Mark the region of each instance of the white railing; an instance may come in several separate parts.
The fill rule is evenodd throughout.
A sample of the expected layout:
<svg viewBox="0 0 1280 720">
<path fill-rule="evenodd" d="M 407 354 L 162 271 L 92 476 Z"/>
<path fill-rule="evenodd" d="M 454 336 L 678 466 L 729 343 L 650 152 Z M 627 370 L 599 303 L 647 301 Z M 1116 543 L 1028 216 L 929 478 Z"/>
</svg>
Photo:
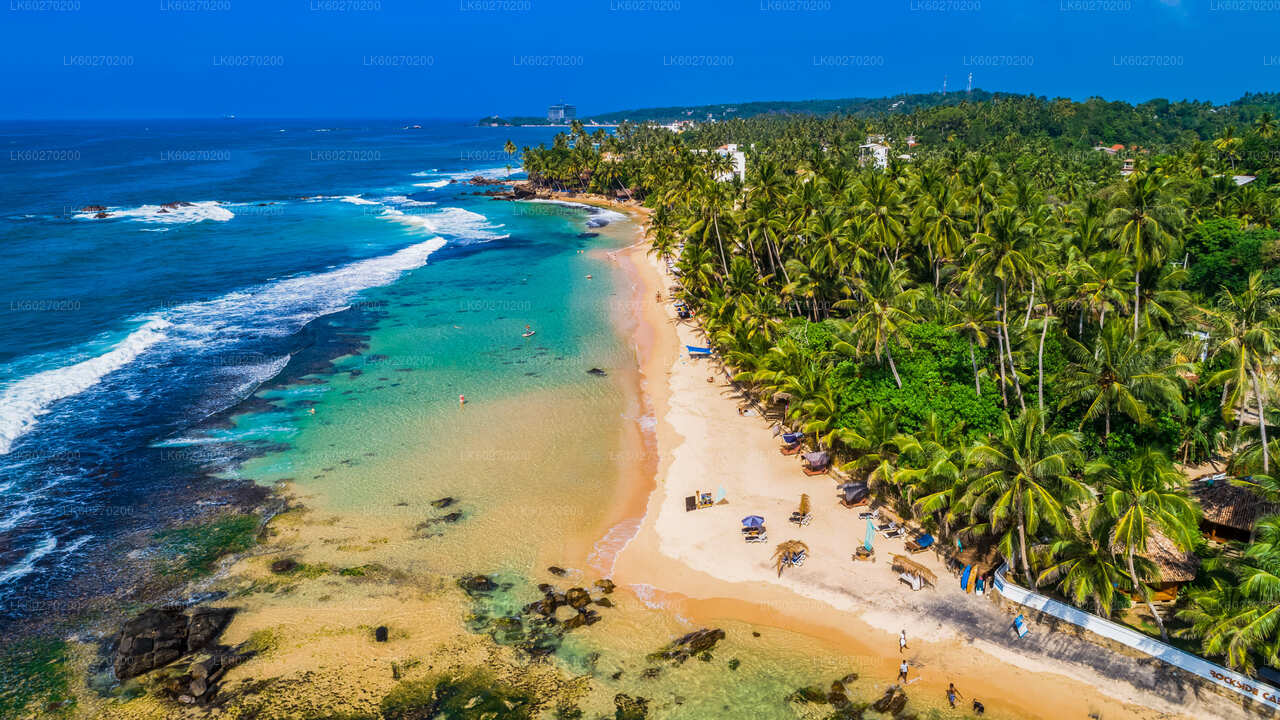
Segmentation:
<svg viewBox="0 0 1280 720">
<path fill-rule="evenodd" d="M 1086 629 L 1096 634 L 1134 649 L 1274 709 L 1280 709 L 1280 690 L 1171 646 L 1149 636 L 1031 591 L 1007 580 L 1005 576 L 1009 566 L 1006 562 L 994 575 L 994 588 L 1008 599 L 1019 604 Z"/>
</svg>

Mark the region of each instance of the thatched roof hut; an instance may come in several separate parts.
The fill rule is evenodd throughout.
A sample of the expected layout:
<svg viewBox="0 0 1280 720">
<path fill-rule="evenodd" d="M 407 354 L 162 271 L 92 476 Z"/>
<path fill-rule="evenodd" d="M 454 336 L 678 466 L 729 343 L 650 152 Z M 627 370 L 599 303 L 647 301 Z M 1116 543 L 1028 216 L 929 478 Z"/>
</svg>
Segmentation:
<svg viewBox="0 0 1280 720">
<path fill-rule="evenodd" d="M 1223 535 L 1230 539 L 1239 539 L 1241 534 L 1247 535 L 1265 508 L 1262 498 L 1248 488 L 1234 485 L 1221 474 L 1194 479 L 1190 485 L 1191 493 L 1199 502 L 1203 511 L 1204 522 L 1213 538 Z"/>
<path fill-rule="evenodd" d="M 930 584 L 936 586 L 937 582 L 936 576 L 931 570 L 907 556 L 899 554 L 893 554 L 891 567 L 895 571 L 913 575 Z"/>
<path fill-rule="evenodd" d="M 1195 579 L 1201 560 L 1193 553 L 1179 549 L 1172 540 L 1159 531 L 1154 531 L 1148 540 L 1145 556 L 1159 568 L 1162 584 L 1185 583 Z"/>
</svg>

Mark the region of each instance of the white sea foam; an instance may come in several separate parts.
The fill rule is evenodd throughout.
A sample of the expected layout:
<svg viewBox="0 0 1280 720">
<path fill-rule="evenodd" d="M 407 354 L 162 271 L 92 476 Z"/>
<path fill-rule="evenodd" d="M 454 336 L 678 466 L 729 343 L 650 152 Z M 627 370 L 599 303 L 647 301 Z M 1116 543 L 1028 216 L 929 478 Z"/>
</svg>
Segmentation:
<svg viewBox="0 0 1280 720">
<path fill-rule="evenodd" d="M 351 204 L 362 205 L 375 205 L 380 204 L 376 201 L 370 200 L 364 198 L 359 195 L 355 195 L 353 196 L 341 196 L 340 200 Z"/>
<path fill-rule="evenodd" d="M 109 351 L 101 355 L 70 365 L 34 374 L 4 387 L 0 394 L 0 455 L 8 453 L 14 440 L 29 430 L 55 401 L 80 393 L 96 384 L 101 378 L 133 361 L 141 353 L 165 338 L 169 323 L 163 319 L 153 318 L 135 330 Z"/>
<path fill-rule="evenodd" d="M 55 550 L 59 542 L 51 535 L 46 535 L 38 546 L 34 548 L 20 561 L 0 572 L 0 586 L 31 573 L 34 569 L 35 563 Z"/>
<path fill-rule="evenodd" d="M 413 199 L 403 195 L 396 195 L 383 198 L 381 202 L 407 207 L 424 207 L 437 205 L 435 201 L 422 201 Z"/>
<path fill-rule="evenodd" d="M 381 215 L 393 221 L 431 233 L 440 233 L 463 238 L 479 240 L 505 239 L 508 235 L 495 232 L 502 225 L 493 225 L 486 216 L 460 208 L 452 207 L 444 208 L 436 212 L 408 214 L 394 208 L 387 207 Z"/>
<path fill-rule="evenodd" d="M 546 199 L 536 198 L 526 201 L 529 202 L 551 204 L 582 209 L 588 212 L 591 219 L 599 218 L 605 220 L 604 224 L 628 219 L 625 214 L 609 209 L 583 203 L 554 199 Z"/>
<path fill-rule="evenodd" d="M 160 205 L 145 205 L 135 208 L 124 208 L 108 207 L 106 212 L 111 219 L 125 218 L 140 222 L 171 224 L 196 223 L 207 220 L 225 222 L 234 218 L 234 214 L 218 201 L 200 201 L 172 207 L 164 207 Z M 95 219 L 96 212 L 82 212 L 73 216 L 83 220 Z"/>
<path fill-rule="evenodd" d="M 142 352 L 154 349 L 185 350 L 195 353 L 230 350 L 251 337 L 290 335 L 315 318 L 346 309 L 359 292 L 392 283 L 404 272 L 423 266 L 430 254 L 445 244 L 444 238 L 432 237 L 388 255 L 363 260 L 323 272 L 284 278 L 209 300 L 182 305 L 162 313 L 138 319 L 144 323 L 107 352 L 87 360 L 30 375 L 0 389 L 0 455 L 8 454 L 15 439 L 28 432 L 56 401 L 81 393 L 98 383 L 102 378 L 134 361 Z M 247 379 L 259 383 L 281 371 L 287 359 L 280 358 L 247 367 Z"/>
<path fill-rule="evenodd" d="M 413 183 L 415 187 L 436 188 L 440 188 L 448 185 L 450 182 L 448 179 L 430 182 Z"/>
</svg>

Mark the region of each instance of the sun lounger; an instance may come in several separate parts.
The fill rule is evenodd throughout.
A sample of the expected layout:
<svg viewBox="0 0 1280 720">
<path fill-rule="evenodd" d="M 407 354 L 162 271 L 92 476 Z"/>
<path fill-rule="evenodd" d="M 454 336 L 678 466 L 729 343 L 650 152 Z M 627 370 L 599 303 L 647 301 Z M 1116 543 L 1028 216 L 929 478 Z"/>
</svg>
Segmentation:
<svg viewBox="0 0 1280 720">
<path fill-rule="evenodd" d="M 685 499 L 685 507 L 687 512 L 692 511 L 697 509 L 697 501 L 695 496 L 687 496 Z"/>
<path fill-rule="evenodd" d="M 1018 615 L 1013 622 L 1013 626 L 1019 638 L 1025 637 L 1029 633 L 1029 629 L 1022 615 Z"/>
<path fill-rule="evenodd" d="M 793 456 L 799 454 L 802 448 L 801 443 L 797 442 L 790 445 L 787 445 L 780 448 L 780 453 L 785 456 Z"/>
<path fill-rule="evenodd" d="M 793 512 L 789 520 L 791 522 L 800 526 L 805 526 L 809 525 L 812 519 L 812 514 L 810 513 L 802 514 L 798 512 Z"/>
<path fill-rule="evenodd" d="M 879 508 L 868 512 L 861 512 L 859 515 L 859 519 L 864 520 L 877 520 L 879 517 Z"/>
<path fill-rule="evenodd" d="M 855 561 L 874 561 L 874 550 L 869 550 L 864 546 L 860 545 L 855 548 L 855 551 L 850 558 Z"/>
<path fill-rule="evenodd" d="M 802 470 L 806 476 L 813 476 L 824 475 L 828 473 L 830 467 L 824 467 L 820 469 L 816 469 L 808 467 L 804 467 Z"/>
<path fill-rule="evenodd" d="M 935 541 L 934 537 L 930 534 L 926 534 L 911 540 L 906 543 L 906 549 L 913 554 L 925 551 L 933 545 Z"/>
<path fill-rule="evenodd" d="M 886 539 L 894 539 L 906 536 L 906 529 L 896 523 L 891 521 L 886 525 L 878 528 L 880 535 Z"/>
<path fill-rule="evenodd" d="M 768 537 L 767 532 L 763 531 L 762 532 L 745 536 L 745 542 L 750 543 L 763 543 L 768 541 Z"/>
</svg>

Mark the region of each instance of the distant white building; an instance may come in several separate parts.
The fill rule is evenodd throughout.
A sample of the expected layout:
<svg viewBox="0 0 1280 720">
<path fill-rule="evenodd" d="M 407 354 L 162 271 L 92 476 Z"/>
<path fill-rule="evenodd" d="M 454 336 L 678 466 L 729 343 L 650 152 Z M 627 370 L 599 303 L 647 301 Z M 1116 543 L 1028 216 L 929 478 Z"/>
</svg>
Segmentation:
<svg viewBox="0 0 1280 720">
<path fill-rule="evenodd" d="M 879 169 L 887 168 L 889 158 L 890 148 L 884 135 L 868 135 L 866 143 L 859 146 L 859 162 L 864 165 L 868 162 L 872 162 Z"/>
<path fill-rule="evenodd" d="M 730 181 L 736 177 L 741 181 L 745 181 L 745 172 L 746 168 L 745 153 L 739 149 L 738 144 L 727 144 L 718 147 L 711 151 L 723 156 L 731 157 L 732 169 L 719 174 L 715 178 L 721 182 Z M 702 153 L 709 152 L 705 150 L 695 150 L 694 152 Z"/>
</svg>

